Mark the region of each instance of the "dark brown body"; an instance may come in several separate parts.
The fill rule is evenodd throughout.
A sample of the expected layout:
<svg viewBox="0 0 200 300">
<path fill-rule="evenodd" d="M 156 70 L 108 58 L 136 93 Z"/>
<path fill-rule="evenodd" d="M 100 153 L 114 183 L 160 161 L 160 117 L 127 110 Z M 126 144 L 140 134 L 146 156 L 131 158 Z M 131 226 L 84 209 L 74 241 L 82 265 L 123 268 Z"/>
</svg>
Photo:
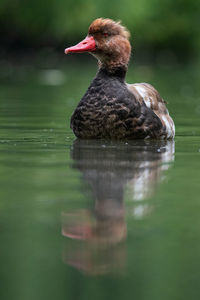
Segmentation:
<svg viewBox="0 0 200 300">
<path fill-rule="evenodd" d="M 151 108 L 147 107 L 144 101 L 138 101 L 131 90 L 127 86 L 124 80 L 125 76 L 125 70 L 122 68 L 117 68 L 110 73 L 108 70 L 101 68 L 78 105 L 71 119 L 71 127 L 78 138 L 91 139 L 97 139 L 101 138 L 110 139 L 123 139 L 152 138 L 167 138 L 166 128 L 162 123 L 159 117 L 155 114 Z"/>
</svg>

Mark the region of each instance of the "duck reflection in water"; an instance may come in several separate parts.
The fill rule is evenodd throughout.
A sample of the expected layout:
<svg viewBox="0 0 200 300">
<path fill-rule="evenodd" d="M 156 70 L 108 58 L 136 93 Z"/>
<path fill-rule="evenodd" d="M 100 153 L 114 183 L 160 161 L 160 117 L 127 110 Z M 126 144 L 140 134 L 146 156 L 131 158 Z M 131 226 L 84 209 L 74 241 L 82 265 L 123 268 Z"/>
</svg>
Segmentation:
<svg viewBox="0 0 200 300">
<path fill-rule="evenodd" d="M 93 275 L 122 270 L 125 264 L 126 258 L 125 243 L 123 242 L 126 238 L 127 232 L 125 217 L 124 194 L 125 188 L 128 189 L 134 204 L 131 213 L 134 218 L 141 218 L 152 211 L 152 206 L 142 203 L 153 194 L 156 186 L 163 178 L 163 171 L 167 170 L 174 159 L 174 141 L 145 141 L 111 142 L 76 140 L 73 145 L 71 156 L 73 160 L 73 168 L 79 169 L 83 176 L 84 181 L 88 183 L 91 188 L 94 199 L 93 209 L 80 210 L 72 212 L 62 212 L 62 232 L 63 236 L 74 240 L 70 248 L 68 242 L 63 252 L 63 259 L 65 263 L 72 265 L 78 269 Z"/>
</svg>

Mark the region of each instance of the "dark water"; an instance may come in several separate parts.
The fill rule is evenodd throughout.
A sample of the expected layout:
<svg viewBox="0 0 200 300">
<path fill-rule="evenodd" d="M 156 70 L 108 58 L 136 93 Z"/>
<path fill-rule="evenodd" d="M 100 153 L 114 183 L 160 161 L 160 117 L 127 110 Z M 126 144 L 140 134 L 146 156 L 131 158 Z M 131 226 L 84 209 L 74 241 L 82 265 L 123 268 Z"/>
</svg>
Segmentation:
<svg viewBox="0 0 200 300">
<path fill-rule="evenodd" d="M 196 68 L 181 68 L 174 70 L 167 68 L 162 70 L 140 67 L 129 73 L 129 81 L 145 81 L 153 83 L 169 103 L 168 108 L 176 123 L 176 137 L 174 142 L 152 142 L 136 141 L 126 142 L 77 141 L 69 128 L 69 118 L 77 102 L 87 87 L 96 69 L 90 69 L 85 73 L 86 66 L 62 71 L 56 70 L 30 72 L 26 69 L 17 71 L 8 78 L 3 78 L 0 88 L 0 262 L 0 299 L 82 299 L 140 299 L 144 300 L 167 299 L 198 299 L 200 295 L 199 281 L 200 275 L 200 145 L 200 101 L 199 74 Z"/>
</svg>

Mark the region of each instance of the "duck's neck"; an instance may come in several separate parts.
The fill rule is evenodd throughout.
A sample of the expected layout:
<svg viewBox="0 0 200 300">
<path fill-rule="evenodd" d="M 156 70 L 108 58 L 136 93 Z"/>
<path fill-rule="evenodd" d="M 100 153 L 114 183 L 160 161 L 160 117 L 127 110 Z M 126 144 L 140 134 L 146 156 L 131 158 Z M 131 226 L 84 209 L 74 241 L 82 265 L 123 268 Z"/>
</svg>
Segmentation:
<svg viewBox="0 0 200 300">
<path fill-rule="evenodd" d="M 98 72 L 98 75 L 101 75 L 111 77 L 115 77 L 123 81 L 125 80 L 126 73 L 127 71 L 127 67 L 123 66 L 114 67 L 110 67 L 102 65 L 101 65 Z"/>
</svg>

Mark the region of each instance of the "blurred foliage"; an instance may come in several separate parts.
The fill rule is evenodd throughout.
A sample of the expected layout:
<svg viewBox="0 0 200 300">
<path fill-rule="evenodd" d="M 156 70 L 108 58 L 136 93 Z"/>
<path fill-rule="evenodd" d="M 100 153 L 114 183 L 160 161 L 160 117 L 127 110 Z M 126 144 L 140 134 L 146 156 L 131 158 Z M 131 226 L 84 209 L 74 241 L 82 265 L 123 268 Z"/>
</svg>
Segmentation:
<svg viewBox="0 0 200 300">
<path fill-rule="evenodd" d="M 200 21 L 199 17 L 200 7 L 200 1 L 192 0 L 133 0 L 126 0 L 122 1 L 116 0 L 103 0 L 99 1 L 85 0 L 50 0 L 46 1 L 36 0 L 0 0 L 0 15 L 1 35 L 4 35 L 4 42 L 11 45 L 13 41 L 22 41 L 27 44 L 34 45 L 49 43 L 54 46 L 64 42 L 73 42 L 86 35 L 87 29 L 92 20 L 98 17 L 108 17 L 117 20 L 121 20 L 123 24 L 127 26 L 132 35 L 132 39 L 137 46 L 151 48 L 155 50 L 165 49 L 169 49 L 179 55 L 187 56 L 192 55 L 198 55 L 200 48 Z"/>
</svg>

